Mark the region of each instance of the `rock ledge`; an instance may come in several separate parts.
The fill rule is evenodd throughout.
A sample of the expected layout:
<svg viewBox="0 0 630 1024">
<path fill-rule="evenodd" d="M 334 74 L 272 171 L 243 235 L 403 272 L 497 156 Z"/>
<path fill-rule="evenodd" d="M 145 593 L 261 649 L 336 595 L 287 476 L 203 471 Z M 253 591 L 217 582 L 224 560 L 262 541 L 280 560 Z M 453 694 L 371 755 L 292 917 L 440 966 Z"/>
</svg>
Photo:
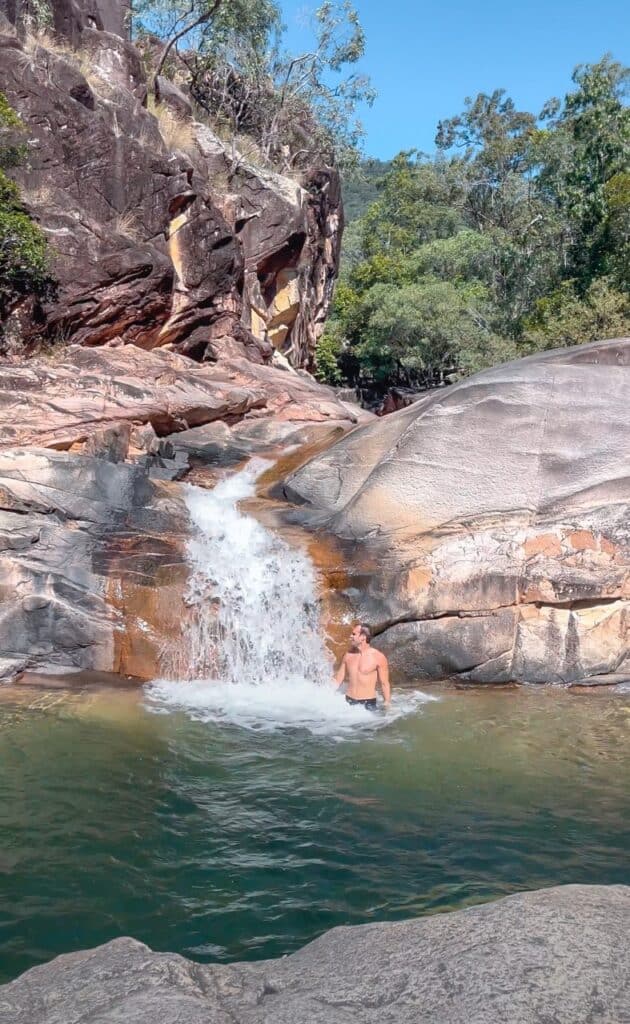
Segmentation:
<svg viewBox="0 0 630 1024">
<path fill-rule="evenodd" d="M 33 969 L 0 990 L 0 1024 L 318 1024 L 503 1024 L 627 1024 L 630 1020 L 630 887 L 569 885 L 512 896 L 457 912 L 401 922 L 334 929 L 290 956 L 268 962 L 205 967 L 173 954 L 156 953 L 133 939 L 121 938 L 92 950 L 69 954 Z"/>
</svg>

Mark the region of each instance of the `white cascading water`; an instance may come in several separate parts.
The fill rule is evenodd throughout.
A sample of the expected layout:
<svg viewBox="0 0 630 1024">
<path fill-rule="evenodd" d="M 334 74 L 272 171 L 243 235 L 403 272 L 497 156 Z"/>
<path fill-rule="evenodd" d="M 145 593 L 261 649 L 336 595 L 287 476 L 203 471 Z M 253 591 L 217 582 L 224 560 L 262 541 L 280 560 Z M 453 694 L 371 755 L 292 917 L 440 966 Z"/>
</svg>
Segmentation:
<svg viewBox="0 0 630 1024">
<path fill-rule="evenodd" d="M 195 718 L 269 730 L 290 726 L 307 728 L 313 732 L 340 736 L 357 728 L 376 728 L 412 710 L 429 697 L 419 692 L 397 700 L 388 715 L 376 715 L 348 705 L 331 685 L 334 668 L 322 636 L 315 570 L 308 558 L 238 508 L 238 502 L 254 494 L 256 478 L 268 464 L 254 459 L 244 470 L 225 479 L 212 490 L 186 487 L 186 498 L 194 531 L 187 548 L 192 570 L 187 597 L 192 617 L 183 627 L 181 648 L 167 659 L 169 680 L 158 680 L 146 688 L 153 710 L 182 708 Z"/>
</svg>

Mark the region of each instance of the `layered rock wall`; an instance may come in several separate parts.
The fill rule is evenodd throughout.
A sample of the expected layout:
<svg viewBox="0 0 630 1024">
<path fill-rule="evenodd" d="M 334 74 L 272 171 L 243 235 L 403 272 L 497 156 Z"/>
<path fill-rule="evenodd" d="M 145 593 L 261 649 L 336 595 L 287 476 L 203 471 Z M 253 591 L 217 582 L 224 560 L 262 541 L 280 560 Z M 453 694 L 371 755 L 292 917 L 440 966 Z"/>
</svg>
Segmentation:
<svg viewBox="0 0 630 1024">
<path fill-rule="evenodd" d="M 189 527 L 184 498 L 171 480 L 186 471 L 188 455 L 215 458 L 222 446 L 236 452 L 235 461 L 289 433 L 320 424 L 348 429 L 354 416 L 329 390 L 294 372 L 255 365 L 244 359 L 203 366 L 179 354 L 159 349 L 150 352 L 131 345 L 88 349 L 73 345 L 61 350 L 59 359 L 0 363 L 0 681 L 28 671 L 45 672 L 104 671 L 146 680 L 157 676 L 169 645 L 179 645 L 187 572 L 185 550 Z M 186 442 L 176 450 L 167 436 L 181 433 Z M 213 425 L 221 430 L 211 439 L 198 433 Z"/>
<path fill-rule="evenodd" d="M 138 52 L 125 39 L 124 9 L 116 3 L 86 0 L 55 5 L 58 36 L 20 37 L 0 25 L 0 89 L 20 115 L 28 132 L 28 161 L 15 171 L 26 206 L 48 236 L 58 297 L 42 309 L 23 302 L 5 332 L 5 350 L 17 352 L 37 338 L 55 346 L 68 341 L 90 346 L 121 340 L 147 348 L 169 346 L 200 360 L 242 355 L 258 363 L 269 361 L 277 349 L 295 366 L 308 367 L 331 300 L 343 221 L 338 176 L 332 169 L 315 169 L 298 181 L 261 169 L 218 140 L 207 126 L 194 122 L 166 88 L 156 117 L 147 110 L 147 81 Z M 4 0 L 6 13 L 17 17 L 12 0 Z"/>
</svg>

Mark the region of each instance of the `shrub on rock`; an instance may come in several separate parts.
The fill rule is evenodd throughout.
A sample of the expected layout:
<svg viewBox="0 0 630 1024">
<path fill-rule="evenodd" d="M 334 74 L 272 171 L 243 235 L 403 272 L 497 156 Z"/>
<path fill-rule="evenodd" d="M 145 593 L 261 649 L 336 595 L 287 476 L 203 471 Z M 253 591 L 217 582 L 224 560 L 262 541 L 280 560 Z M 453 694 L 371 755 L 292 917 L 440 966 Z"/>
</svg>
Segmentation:
<svg viewBox="0 0 630 1024">
<path fill-rule="evenodd" d="M 22 123 L 1 92 L 0 95 L 0 348 L 2 347 L 3 329 L 7 319 L 21 299 L 30 296 L 43 299 L 52 289 L 52 281 L 48 266 L 46 238 L 40 229 L 23 209 L 19 188 L 6 174 L 7 169 L 18 164 L 25 157 L 25 147 L 21 140 Z"/>
</svg>

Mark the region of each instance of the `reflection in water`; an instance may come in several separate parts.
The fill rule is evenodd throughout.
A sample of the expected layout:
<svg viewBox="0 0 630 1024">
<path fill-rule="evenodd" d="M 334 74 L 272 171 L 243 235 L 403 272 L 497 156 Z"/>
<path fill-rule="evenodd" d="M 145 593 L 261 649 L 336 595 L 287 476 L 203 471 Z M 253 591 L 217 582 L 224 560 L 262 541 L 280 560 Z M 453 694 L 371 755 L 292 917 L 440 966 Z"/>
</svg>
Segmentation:
<svg viewBox="0 0 630 1024">
<path fill-rule="evenodd" d="M 473 903 L 519 889 L 566 882 L 629 882 L 630 841 L 630 719 L 627 695 L 608 693 L 590 699 L 546 688 L 515 691 L 440 692 L 440 698 L 372 733 L 325 736 L 296 726 L 269 733 L 192 719 L 188 713 L 151 714 L 134 691 L 77 694 L 4 692 L 0 710 L 0 835 L 0 959 L 4 979 L 61 951 L 90 946 L 121 934 L 132 934 L 158 949 L 171 949 L 201 959 L 262 958 L 287 953 L 334 924 L 398 918 Z"/>
</svg>

